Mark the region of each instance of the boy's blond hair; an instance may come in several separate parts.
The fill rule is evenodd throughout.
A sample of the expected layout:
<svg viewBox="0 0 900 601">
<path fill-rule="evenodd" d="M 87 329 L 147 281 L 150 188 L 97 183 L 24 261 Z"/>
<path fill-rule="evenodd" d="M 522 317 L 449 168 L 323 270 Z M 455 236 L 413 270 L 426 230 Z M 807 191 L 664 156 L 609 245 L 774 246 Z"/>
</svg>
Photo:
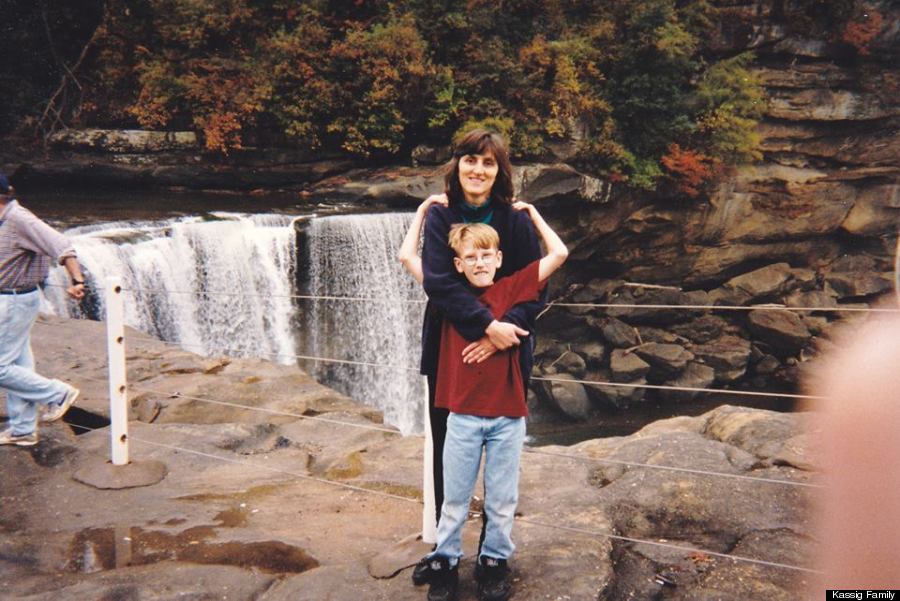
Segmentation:
<svg viewBox="0 0 900 601">
<path fill-rule="evenodd" d="M 492 249 L 499 250 L 499 235 L 493 227 L 483 223 L 461 223 L 451 226 L 448 237 L 448 243 L 458 256 L 461 254 L 463 246 L 467 240 L 471 241 L 474 248 L 479 249 Z"/>
</svg>

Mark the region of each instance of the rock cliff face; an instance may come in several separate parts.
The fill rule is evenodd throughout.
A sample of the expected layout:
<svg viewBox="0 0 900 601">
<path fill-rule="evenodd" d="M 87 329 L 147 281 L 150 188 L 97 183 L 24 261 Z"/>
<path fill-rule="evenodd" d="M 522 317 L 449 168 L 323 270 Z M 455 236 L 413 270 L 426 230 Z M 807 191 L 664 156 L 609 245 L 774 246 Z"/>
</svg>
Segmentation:
<svg viewBox="0 0 900 601">
<path fill-rule="evenodd" d="M 900 215 L 900 75 L 895 58 L 898 45 L 897 6 L 873 4 L 890 24 L 872 43 L 869 54 L 852 56 L 831 40 L 790 37 L 770 3 L 738 2 L 727 8 L 731 16 L 716 42 L 724 55 L 752 49 L 770 102 L 761 126 L 763 159 L 728 176 L 706 201 L 688 203 L 674 199 L 650 200 L 636 195 L 618 194 L 609 202 L 552 212 L 574 250 L 565 269 L 570 288 L 563 300 L 581 303 L 740 305 L 775 303 L 796 307 L 862 308 L 893 288 L 892 266 Z M 581 306 L 549 311 L 540 330 L 550 335 L 539 349 L 544 375 L 561 372 L 624 383 L 659 383 L 688 385 L 795 386 L 805 362 L 827 346 L 834 321 L 849 313 L 843 312 L 601 310 Z M 608 388 L 591 392 L 597 401 L 621 405 L 643 397 L 639 389 Z M 586 360 L 576 368 L 558 358 L 567 348 Z M 600 341 L 610 353 L 600 361 L 592 348 Z"/>
</svg>

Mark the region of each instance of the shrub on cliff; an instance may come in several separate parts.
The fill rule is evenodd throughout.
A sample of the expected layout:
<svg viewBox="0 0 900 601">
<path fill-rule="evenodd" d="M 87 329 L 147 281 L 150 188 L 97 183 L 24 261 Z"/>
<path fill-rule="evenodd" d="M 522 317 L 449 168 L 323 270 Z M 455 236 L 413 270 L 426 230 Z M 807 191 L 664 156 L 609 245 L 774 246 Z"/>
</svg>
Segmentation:
<svg viewBox="0 0 900 601">
<path fill-rule="evenodd" d="M 718 9 L 706 0 L 473 0 L 466 2 L 413 0 L 340 2 L 333 0 L 105 0 L 103 20 L 82 69 L 79 108 L 64 125 L 194 129 L 212 152 L 225 152 L 259 140 L 383 159 L 405 154 L 417 143 L 443 144 L 462 128 L 491 121 L 505 126 L 517 157 L 545 158 L 568 144 L 568 159 L 597 174 L 648 189 L 673 176 L 688 155 L 724 165 L 755 159 L 758 142 L 753 129 L 764 104 L 760 84 L 751 74 L 750 54 L 720 60 L 707 45 L 717 27 Z M 864 39 L 868 31 L 849 30 L 852 39 Z"/>
</svg>

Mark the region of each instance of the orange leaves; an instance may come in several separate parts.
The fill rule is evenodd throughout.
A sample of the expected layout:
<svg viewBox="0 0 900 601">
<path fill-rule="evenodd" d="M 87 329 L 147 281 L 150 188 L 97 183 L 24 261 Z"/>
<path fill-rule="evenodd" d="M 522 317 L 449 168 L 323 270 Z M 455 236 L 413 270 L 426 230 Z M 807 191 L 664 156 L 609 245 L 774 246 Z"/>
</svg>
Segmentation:
<svg viewBox="0 0 900 601">
<path fill-rule="evenodd" d="M 841 36 L 842 41 L 854 47 L 860 55 L 868 55 L 870 51 L 868 45 L 881 31 L 884 19 L 880 13 L 873 9 L 864 13 L 856 19 L 848 22 L 845 26 Z"/>
<path fill-rule="evenodd" d="M 206 148 L 210 150 L 218 150 L 227 154 L 229 148 L 241 148 L 241 139 L 240 134 L 242 126 L 238 114 L 231 112 L 213 113 L 206 116 L 198 117 L 196 121 L 199 127 L 203 130 Z"/>
<path fill-rule="evenodd" d="M 669 178 L 673 181 L 678 191 L 692 198 L 699 196 L 703 184 L 715 176 L 717 169 L 717 165 L 715 161 L 702 153 L 687 149 L 682 149 L 677 143 L 673 143 L 669 146 L 667 154 L 662 157 L 661 161 L 668 174 Z"/>
</svg>

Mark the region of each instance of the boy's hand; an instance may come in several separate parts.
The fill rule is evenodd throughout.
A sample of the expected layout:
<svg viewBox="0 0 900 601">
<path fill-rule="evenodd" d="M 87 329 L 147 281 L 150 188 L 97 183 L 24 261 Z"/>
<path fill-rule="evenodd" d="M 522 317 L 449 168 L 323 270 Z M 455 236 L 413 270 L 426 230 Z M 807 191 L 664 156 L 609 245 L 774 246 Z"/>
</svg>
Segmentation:
<svg viewBox="0 0 900 601">
<path fill-rule="evenodd" d="M 485 332 L 491 343 L 499 350 L 505 350 L 520 343 L 519 336 L 528 336 L 529 332 L 511 323 L 494 320 L 490 323 Z"/>
<path fill-rule="evenodd" d="M 498 348 L 490 341 L 489 337 L 485 336 L 479 340 L 471 343 L 462 351 L 463 364 L 477 363 L 481 363 L 497 352 Z"/>
<path fill-rule="evenodd" d="M 447 195 L 442 193 L 443 194 L 438 194 L 429 196 L 417 209 L 424 214 L 433 204 L 440 204 L 445 207 L 448 206 L 449 202 Z"/>
</svg>

